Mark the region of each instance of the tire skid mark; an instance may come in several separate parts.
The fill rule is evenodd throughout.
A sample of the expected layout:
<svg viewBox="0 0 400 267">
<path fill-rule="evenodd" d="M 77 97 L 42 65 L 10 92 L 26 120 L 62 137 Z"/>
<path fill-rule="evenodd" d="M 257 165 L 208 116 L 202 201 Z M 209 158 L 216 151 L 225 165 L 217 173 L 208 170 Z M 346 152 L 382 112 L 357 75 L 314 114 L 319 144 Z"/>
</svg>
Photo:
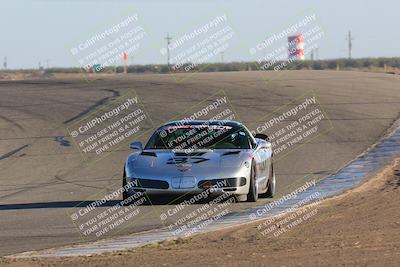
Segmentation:
<svg viewBox="0 0 400 267">
<path fill-rule="evenodd" d="M 111 95 L 113 96 L 106 97 L 99 100 L 92 105 L 87 108 L 83 111 L 71 118 L 64 121 L 63 124 L 67 124 L 81 117 L 94 110 L 98 107 L 102 105 L 115 98 L 116 97 L 120 96 L 120 94 L 118 91 L 111 89 L 102 89 L 105 91 L 114 93 Z"/>
<path fill-rule="evenodd" d="M 64 136 L 55 136 L 54 139 L 54 141 L 58 142 L 61 146 L 67 147 L 71 146 L 70 141 L 63 139 L 66 137 Z"/>
<path fill-rule="evenodd" d="M 13 120 L 6 117 L 2 115 L 0 115 L 0 118 L 11 124 L 17 128 L 22 131 L 24 131 L 24 128 L 18 123 Z"/>
<path fill-rule="evenodd" d="M 22 150 L 27 147 L 31 145 L 30 144 L 26 144 L 22 146 L 9 152 L 8 152 L 5 154 L 1 156 L 0 155 L 0 160 L 6 159 L 7 158 Z"/>
<path fill-rule="evenodd" d="M 68 180 L 63 178 L 60 176 L 57 175 L 53 177 L 62 184 L 71 184 L 80 187 L 94 188 L 95 189 L 103 190 L 104 188 L 99 186 L 89 185 L 77 182 L 71 181 Z"/>
</svg>

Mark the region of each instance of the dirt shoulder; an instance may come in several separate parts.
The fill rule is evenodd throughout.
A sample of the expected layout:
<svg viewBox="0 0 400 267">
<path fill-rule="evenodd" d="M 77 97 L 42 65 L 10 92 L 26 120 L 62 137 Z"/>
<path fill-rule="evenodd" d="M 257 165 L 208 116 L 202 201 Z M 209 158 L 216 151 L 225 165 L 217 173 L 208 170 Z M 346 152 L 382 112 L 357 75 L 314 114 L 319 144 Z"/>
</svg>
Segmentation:
<svg viewBox="0 0 400 267">
<path fill-rule="evenodd" d="M 311 266 L 320 265 L 327 266 L 331 265 L 358 266 L 397 266 L 400 261 L 400 159 L 359 187 L 336 197 L 324 201 L 318 205 L 307 208 L 301 215 L 303 221 L 289 229 L 284 233 L 277 235 L 277 231 L 272 231 L 266 234 L 266 227 L 278 223 L 259 222 L 218 232 L 200 235 L 190 238 L 156 244 L 129 251 L 98 256 L 57 259 L 31 260 L 2 260 L 0 265 L 11 266 L 143 266 L 266 266 Z M 290 216 L 278 218 L 280 222 Z"/>
</svg>

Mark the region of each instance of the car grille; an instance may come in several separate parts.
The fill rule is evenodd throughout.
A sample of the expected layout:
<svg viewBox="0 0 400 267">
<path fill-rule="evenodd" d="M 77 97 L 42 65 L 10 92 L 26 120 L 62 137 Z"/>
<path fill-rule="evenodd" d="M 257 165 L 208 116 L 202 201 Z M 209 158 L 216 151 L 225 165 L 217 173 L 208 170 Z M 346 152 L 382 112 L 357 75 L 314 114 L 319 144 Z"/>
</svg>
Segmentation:
<svg viewBox="0 0 400 267">
<path fill-rule="evenodd" d="M 139 188 L 144 188 L 161 189 L 168 189 L 169 187 L 169 186 L 168 182 L 164 181 L 148 179 L 134 178 L 133 177 L 132 182 L 137 181 L 138 186 L 136 187 Z"/>
<path fill-rule="evenodd" d="M 228 188 L 244 186 L 246 183 L 246 178 L 244 177 L 238 177 L 236 178 L 226 178 L 207 180 L 203 180 L 198 183 L 198 187 L 204 189 L 206 189 L 212 186 L 214 186 L 219 185 L 218 188 Z M 219 186 L 222 185 L 224 185 L 225 186 Z"/>
</svg>

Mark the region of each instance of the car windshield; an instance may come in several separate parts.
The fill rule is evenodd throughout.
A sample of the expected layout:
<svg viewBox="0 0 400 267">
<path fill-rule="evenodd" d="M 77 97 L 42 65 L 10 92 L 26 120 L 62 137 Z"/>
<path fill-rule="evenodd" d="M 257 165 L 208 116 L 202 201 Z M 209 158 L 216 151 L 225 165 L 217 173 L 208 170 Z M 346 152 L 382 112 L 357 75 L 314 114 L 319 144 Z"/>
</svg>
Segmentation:
<svg viewBox="0 0 400 267">
<path fill-rule="evenodd" d="M 175 125 L 171 125 L 160 128 L 156 131 L 150 139 L 145 148 L 146 149 L 173 149 L 177 150 L 194 149 L 247 149 L 251 148 L 249 136 L 248 132 L 244 128 L 222 125 L 183 125 L 179 126 Z"/>
</svg>

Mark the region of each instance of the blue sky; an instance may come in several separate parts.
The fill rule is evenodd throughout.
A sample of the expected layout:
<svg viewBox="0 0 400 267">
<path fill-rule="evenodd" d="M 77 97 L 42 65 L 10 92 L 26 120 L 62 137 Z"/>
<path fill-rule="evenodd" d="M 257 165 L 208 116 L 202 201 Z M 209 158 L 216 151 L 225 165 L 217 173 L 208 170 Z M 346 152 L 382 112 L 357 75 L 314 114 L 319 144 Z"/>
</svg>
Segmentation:
<svg viewBox="0 0 400 267">
<path fill-rule="evenodd" d="M 353 58 L 382 56 L 389 57 L 400 56 L 399 47 L 400 42 L 399 19 L 400 2 L 385 0 L 380 1 L 362 0 L 313 1 L 299 0 L 295 1 L 217 0 L 164 0 L 120 1 L 50 0 L 52 1 L 14 0 L 10 1 L 2 0 L 0 4 L 1 9 L 0 24 L 0 63 L 7 55 L 9 68 L 36 68 L 40 60 L 44 66 L 48 59 L 50 66 L 78 66 L 77 60 L 71 55 L 70 48 L 81 40 L 89 37 L 99 31 L 113 25 L 129 14 L 137 14 L 148 35 L 143 47 L 130 61 L 137 64 L 158 63 L 165 63 L 167 58 L 158 51 L 165 45 L 165 37 L 168 31 L 173 37 L 191 30 L 222 14 L 226 14 L 229 22 L 235 32 L 235 36 L 224 56 L 224 61 L 233 61 L 250 60 L 249 49 L 269 35 L 288 26 L 305 12 L 317 14 L 318 24 L 324 29 L 325 35 L 319 42 L 319 59 L 347 57 L 347 47 L 346 36 L 349 29 L 354 36 L 353 47 Z"/>
</svg>

